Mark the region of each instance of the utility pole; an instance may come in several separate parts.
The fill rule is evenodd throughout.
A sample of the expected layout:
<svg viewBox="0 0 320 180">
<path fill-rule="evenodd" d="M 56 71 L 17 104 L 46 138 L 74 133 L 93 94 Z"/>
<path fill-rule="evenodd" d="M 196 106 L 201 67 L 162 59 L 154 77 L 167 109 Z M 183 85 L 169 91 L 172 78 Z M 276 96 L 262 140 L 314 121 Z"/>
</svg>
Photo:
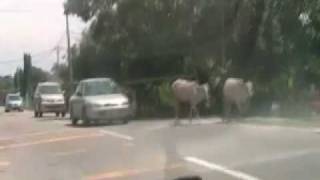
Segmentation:
<svg viewBox="0 0 320 180">
<path fill-rule="evenodd" d="M 69 84 L 70 88 L 69 86 L 71 93 L 73 90 L 73 64 L 71 59 L 71 55 L 70 38 L 69 21 L 69 13 L 67 9 L 65 10 L 66 22 L 66 27 L 67 43 L 67 57 L 69 68 L 69 82 L 70 80 Z"/>
<path fill-rule="evenodd" d="M 25 53 L 23 58 L 24 60 L 23 79 L 23 87 L 22 96 L 24 97 L 26 104 L 27 107 L 31 106 L 31 94 L 32 89 L 31 84 L 32 84 L 31 79 L 32 64 L 31 55 L 26 53 Z"/>
<path fill-rule="evenodd" d="M 221 42 L 221 63 L 223 66 L 226 62 L 225 57 L 225 0 L 221 0 L 221 7 L 222 5 L 221 10 L 221 32 L 222 34 L 221 39 L 222 37 Z"/>
<path fill-rule="evenodd" d="M 56 62 L 58 66 L 60 63 L 60 47 L 58 46 L 56 48 L 57 58 L 57 62 Z"/>
</svg>

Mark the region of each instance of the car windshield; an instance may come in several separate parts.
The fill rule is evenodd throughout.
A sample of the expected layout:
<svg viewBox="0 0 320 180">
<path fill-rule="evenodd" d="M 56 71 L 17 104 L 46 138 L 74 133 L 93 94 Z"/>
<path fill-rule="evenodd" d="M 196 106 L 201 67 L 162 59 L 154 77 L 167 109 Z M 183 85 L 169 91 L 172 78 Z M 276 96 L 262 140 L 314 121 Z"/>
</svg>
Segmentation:
<svg viewBox="0 0 320 180">
<path fill-rule="evenodd" d="M 114 82 L 108 81 L 94 81 L 92 82 L 85 83 L 84 88 L 84 95 L 87 96 L 108 95 L 109 94 L 116 94 L 120 92 L 119 87 Z"/>
<path fill-rule="evenodd" d="M 21 100 L 21 97 L 19 96 L 14 95 L 10 95 L 8 99 L 11 101 L 17 101 Z"/>
<path fill-rule="evenodd" d="M 42 86 L 39 88 L 39 92 L 42 94 L 60 94 L 61 92 L 61 90 L 59 86 L 53 85 L 49 86 L 49 85 L 47 86 Z"/>
</svg>

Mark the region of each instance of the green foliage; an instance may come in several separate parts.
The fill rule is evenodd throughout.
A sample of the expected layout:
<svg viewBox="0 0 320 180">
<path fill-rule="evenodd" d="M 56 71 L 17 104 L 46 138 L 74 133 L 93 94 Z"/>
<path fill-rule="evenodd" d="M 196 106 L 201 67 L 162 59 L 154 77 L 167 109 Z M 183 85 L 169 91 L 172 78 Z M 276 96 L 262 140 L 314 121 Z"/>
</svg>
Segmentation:
<svg viewBox="0 0 320 180">
<path fill-rule="evenodd" d="M 36 87 L 39 82 L 44 82 L 50 80 L 51 76 L 49 73 L 39 68 L 35 67 L 31 67 L 31 74 L 30 81 L 31 79 L 30 86 L 30 90 L 29 90 L 31 94 L 29 95 L 33 95 L 33 93 Z M 23 88 L 25 87 L 24 85 L 26 78 L 25 80 L 24 74 L 22 69 L 17 69 L 14 75 L 14 77 L 12 81 L 14 84 L 14 88 L 22 94 L 27 91 Z"/>
<path fill-rule="evenodd" d="M 63 89 L 68 89 L 69 81 L 69 70 L 67 64 L 54 64 L 51 70 L 52 74 L 53 74 L 54 78 L 58 79 L 62 84 Z"/>
<path fill-rule="evenodd" d="M 14 87 L 13 78 L 10 76 L 0 76 L 0 105 L 3 105 L 5 101 L 6 94 L 9 93 L 13 93 L 14 91 Z"/>
<path fill-rule="evenodd" d="M 173 108 L 175 104 L 174 99 L 173 92 L 172 94 L 171 84 L 167 82 L 163 83 L 158 87 L 160 101 L 162 105 L 168 106 L 172 108 Z"/>
<path fill-rule="evenodd" d="M 224 78 L 233 76 L 252 80 L 256 83 L 257 94 L 279 101 L 297 101 L 297 94 L 305 90 L 310 83 L 319 84 L 320 80 L 320 14 L 319 16 L 320 2 L 316 0 L 252 0 L 248 1 L 240 0 L 187 0 L 67 0 L 65 7 L 67 11 L 80 17 L 85 21 L 90 22 L 90 27 L 83 35 L 81 44 L 73 58 L 76 79 L 99 76 L 107 76 L 112 77 L 121 82 L 128 82 L 140 79 L 174 76 L 180 75 L 189 76 L 204 82 L 220 77 Z M 168 91 L 170 79 L 161 84 L 146 82 L 135 89 L 145 93 L 149 92 L 149 101 L 156 103 L 159 97 L 161 102 L 170 106 L 170 96 Z M 154 89 L 158 89 L 159 93 L 155 93 Z"/>
<path fill-rule="evenodd" d="M 0 75 L 0 91 L 2 92 L 6 91 L 4 92 L 8 92 L 13 91 L 14 87 L 13 82 L 13 78 L 10 76 L 5 76 L 1 77 Z"/>
</svg>

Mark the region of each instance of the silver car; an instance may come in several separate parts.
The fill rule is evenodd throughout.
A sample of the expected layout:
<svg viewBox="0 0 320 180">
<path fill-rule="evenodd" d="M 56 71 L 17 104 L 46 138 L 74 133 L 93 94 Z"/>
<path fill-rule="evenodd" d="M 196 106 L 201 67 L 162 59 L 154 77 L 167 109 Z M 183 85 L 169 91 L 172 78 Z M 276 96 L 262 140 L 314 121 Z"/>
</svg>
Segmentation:
<svg viewBox="0 0 320 180">
<path fill-rule="evenodd" d="M 6 96 L 5 103 L 5 112 L 9 112 L 13 110 L 16 110 L 22 112 L 23 110 L 23 100 L 21 96 L 17 94 L 9 94 Z"/>
<path fill-rule="evenodd" d="M 55 82 L 43 82 L 45 83 L 40 83 L 38 84 L 34 94 L 34 116 L 37 117 L 42 117 L 44 112 L 45 113 L 55 113 L 57 117 L 61 114 L 63 118 L 64 117 L 66 113 L 67 109 L 66 107 L 65 100 L 60 84 L 59 84 Z"/>
<path fill-rule="evenodd" d="M 126 123 L 128 119 L 133 115 L 133 112 L 128 98 L 125 94 L 121 93 L 119 86 L 111 79 L 107 78 L 95 78 L 93 79 L 88 79 L 81 81 L 78 85 L 76 90 L 74 94 L 70 99 L 70 115 L 73 125 L 77 124 L 78 120 L 81 119 L 85 125 L 91 122 L 89 121 L 117 120 L 122 120 Z"/>
</svg>

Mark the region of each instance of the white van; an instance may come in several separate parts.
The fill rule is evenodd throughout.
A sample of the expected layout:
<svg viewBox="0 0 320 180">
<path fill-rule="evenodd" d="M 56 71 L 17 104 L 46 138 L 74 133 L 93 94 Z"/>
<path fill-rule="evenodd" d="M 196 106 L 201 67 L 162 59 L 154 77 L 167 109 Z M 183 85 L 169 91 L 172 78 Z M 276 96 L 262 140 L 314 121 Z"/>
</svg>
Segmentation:
<svg viewBox="0 0 320 180">
<path fill-rule="evenodd" d="M 66 113 L 66 106 L 64 97 L 63 92 L 59 83 L 53 82 L 43 82 L 45 83 L 40 83 L 38 84 L 34 94 L 34 116 L 37 117 L 42 117 L 44 112 L 45 113 L 55 113 L 57 117 L 61 114 L 62 117 L 64 117 Z"/>
</svg>

